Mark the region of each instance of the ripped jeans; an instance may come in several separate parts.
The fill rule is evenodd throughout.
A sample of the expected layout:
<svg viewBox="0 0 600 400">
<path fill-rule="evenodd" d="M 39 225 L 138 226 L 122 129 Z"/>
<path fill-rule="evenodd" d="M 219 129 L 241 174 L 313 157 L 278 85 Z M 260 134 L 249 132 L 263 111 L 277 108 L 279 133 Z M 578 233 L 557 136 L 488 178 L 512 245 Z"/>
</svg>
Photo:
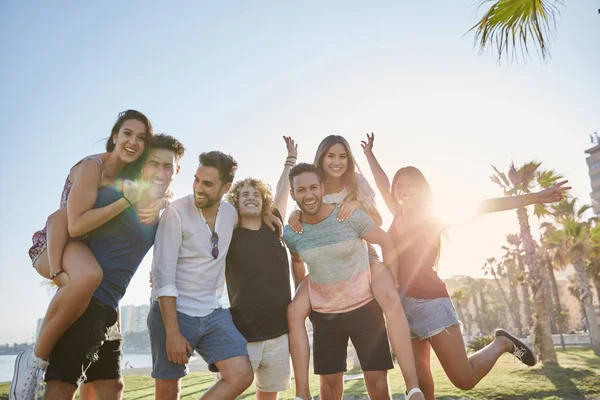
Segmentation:
<svg viewBox="0 0 600 400">
<path fill-rule="evenodd" d="M 80 318 L 68 329 L 55 346 L 50 356 L 49 365 L 45 374 L 45 381 L 59 380 L 77 386 L 84 382 L 91 382 L 97 380 L 120 378 L 121 341 L 107 341 L 108 329 L 117 322 L 117 311 L 92 297 L 91 302 Z"/>
<path fill-rule="evenodd" d="M 448 297 L 443 297 L 431 299 L 426 299 L 404 296 L 401 300 L 411 333 L 411 339 L 426 340 L 444 331 L 449 327 L 460 324 L 456 311 L 450 298 Z"/>
</svg>

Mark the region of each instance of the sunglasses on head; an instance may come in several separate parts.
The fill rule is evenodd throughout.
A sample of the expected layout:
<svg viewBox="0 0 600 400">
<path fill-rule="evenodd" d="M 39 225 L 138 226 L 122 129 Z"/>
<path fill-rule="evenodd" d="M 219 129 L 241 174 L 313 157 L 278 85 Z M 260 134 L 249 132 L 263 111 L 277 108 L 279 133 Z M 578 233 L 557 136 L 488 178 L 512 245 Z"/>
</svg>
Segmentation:
<svg viewBox="0 0 600 400">
<path fill-rule="evenodd" d="M 219 250 L 218 246 L 219 238 L 217 232 L 213 232 L 211 237 L 211 241 L 212 247 L 211 253 L 214 259 L 218 259 L 217 258 L 219 254 Z"/>
</svg>

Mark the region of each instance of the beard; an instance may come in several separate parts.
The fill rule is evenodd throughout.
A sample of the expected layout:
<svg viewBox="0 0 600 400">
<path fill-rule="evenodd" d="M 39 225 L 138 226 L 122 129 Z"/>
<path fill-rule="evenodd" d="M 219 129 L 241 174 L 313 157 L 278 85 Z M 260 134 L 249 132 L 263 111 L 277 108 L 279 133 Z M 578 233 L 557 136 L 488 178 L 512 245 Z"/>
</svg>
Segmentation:
<svg viewBox="0 0 600 400">
<path fill-rule="evenodd" d="M 315 215 L 320 211 L 322 204 L 322 200 L 320 199 L 315 199 L 315 204 L 312 209 L 307 209 L 305 205 L 301 203 L 297 202 L 298 207 L 300 208 L 302 212 L 308 215 Z"/>
<path fill-rule="evenodd" d="M 205 209 L 213 207 L 213 206 L 221 200 L 221 197 L 216 196 L 214 197 L 208 197 L 204 199 L 200 200 L 198 200 L 195 196 L 194 198 L 195 206 L 199 209 Z"/>
</svg>

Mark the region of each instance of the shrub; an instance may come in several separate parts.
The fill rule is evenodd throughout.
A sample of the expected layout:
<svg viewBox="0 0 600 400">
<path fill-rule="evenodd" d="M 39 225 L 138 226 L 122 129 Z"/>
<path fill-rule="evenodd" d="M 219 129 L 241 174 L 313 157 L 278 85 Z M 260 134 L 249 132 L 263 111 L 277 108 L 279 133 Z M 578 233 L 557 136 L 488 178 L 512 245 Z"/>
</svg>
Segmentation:
<svg viewBox="0 0 600 400">
<path fill-rule="evenodd" d="M 473 338 L 468 344 L 467 348 L 473 352 L 475 352 L 480 350 L 484 347 L 491 343 L 495 339 L 495 335 L 488 335 L 486 336 L 478 336 Z"/>
</svg>

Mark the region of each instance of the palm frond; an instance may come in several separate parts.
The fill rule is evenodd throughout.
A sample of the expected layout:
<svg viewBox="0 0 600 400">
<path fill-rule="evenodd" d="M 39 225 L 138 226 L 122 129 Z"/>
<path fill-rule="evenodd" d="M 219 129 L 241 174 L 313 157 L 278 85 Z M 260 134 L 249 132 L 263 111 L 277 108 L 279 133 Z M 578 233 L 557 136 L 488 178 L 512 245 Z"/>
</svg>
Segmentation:
<svg viewBox="0 0 600 400">
<path fill-rule="evenodd" d="M 580 207 L 576 214 L 579 219 L 582 219 L 584 214 L 586 213 L 586 211 L 592 208 L 592 206 L 588 204 L 587 204 Z"/>
<path fill-rule="evenodd" d="M 549 214 L 548 210 L 546 205 L 542 203 L 536 203 L 534 206 L 534 215 L 539 218 Z"/>
<path fill-rule="evenodd" d="M 520 178 L 520 186 L 521 190 L 525 193 L 529 193 L 532 185 L 534 176 L 537 170 L 540 166 L 541 162 L 532 161 L 525 164 L 519 168 Z"/>
<path fill-rule="evenodd" d="M 553 170 L 549 170 L 537 171 L 536 174 L 536 180 L 540 187 L 544 188 L 548 188 L 556 184 L 560 180 L 564 178 L 563 175 L 557 173 Z"/>
<path fill-rule="evenodd" d="M 488 46 L 496 46 L 499 62 L 502 57 L 511 55 L 513 60 L 518 56 L 519 51 L 524 57 L 529 55 L 529 41 L 533 41 L 536 49 L 543 59 L 549 56 L 548 43 L 548 37 L 552 35 L 556 25 L 556 18 L 559 13 L 558 5 L 562 5 L 562 0 L 479 0 L 479 8 L 488 3 L 493 3 L 488 10 L 477 23 L 468 32 L 475 32 L 475 41 L 478 45 L 481 53 Z"/>
<path fill-rule="evenodd" d="M 506 237 L 507 242 L 512 245 L 516 247 L 520 245 L 521 242 L 519 234 L 507 234 Z"/>
<path fill-rule="evenodd" d="M 491 165 L 492 169 L 495 171 L 496 175 L 494 177 L 494 175 L 490 177 L 494 183 L 496 183 L 503 188 L 505 194 L 509 194 L 508 193 L 512 188 L 510 181 L 509 181 L 504 173 L 499 171 L 494 165 Z M 500 182 L 500 178 L 501 180 L 503 182 Z"/>
</svg>

